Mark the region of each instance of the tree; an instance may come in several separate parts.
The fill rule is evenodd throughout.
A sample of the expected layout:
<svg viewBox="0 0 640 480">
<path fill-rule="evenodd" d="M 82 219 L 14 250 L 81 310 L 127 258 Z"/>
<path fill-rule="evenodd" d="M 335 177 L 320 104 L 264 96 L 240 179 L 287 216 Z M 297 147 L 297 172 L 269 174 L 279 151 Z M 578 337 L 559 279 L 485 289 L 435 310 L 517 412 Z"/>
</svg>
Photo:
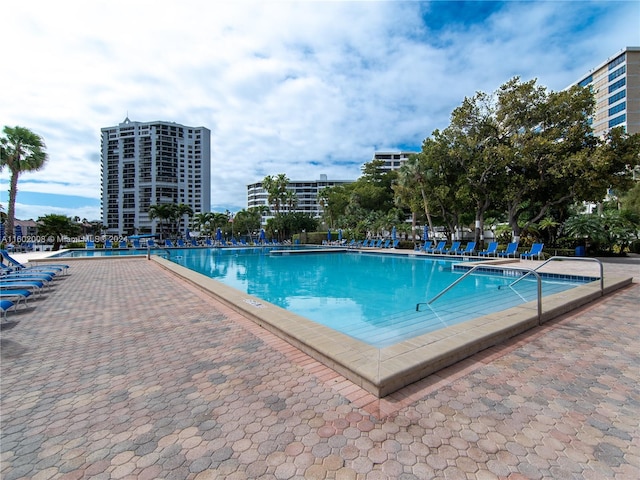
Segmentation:
<svg viewBox="0 0 640 480">
<path fill-rule="evenodd" d="M 162 240 L 164 236 L 164 221 L 171 221 L 173 213 L 173 204 L 165 203 L 167 204 L 161 204 L 151 205 L 148 210 L 149 218 L 152 220 L 157 218 L 160 222 L 160 234 Z"/>
<path fill-rule="evenodd" d="M 281 173 L 274 177 L 274 176 L 269 175 L 264 178 L 262 182 L 263 189 L 268 193 L 268 202 L 270 205 L 274 205 L 276 215 L 280 214 L 280 207 L 285 199 L 288 183 L 289 185 L 289 179 L 286 175 Z"/>
<path fill-rule="evenodd" d="M 193 227 L 198 230 L 202 234 L 209 236 L 213 234 L 213 226 L 212 222 L 214 217 L 212 212 L 205 212 L 194 215 L 193 220 Z"/>
<path fill-rule="evenodd" d="M 591 159 L 597 144 L 588 120 L 594 109 L 593 94 L 586 88 L 576 86 L 560 92 L 549 92 L 533 80 L 523 83 L 516 77 L 500 87 L 497 94 L 496 118 L 499 130 L 499 137 L 505 148 L 499 150 L 505 162 L 505 184 L 501 193 L 515 240 L 519 240 L 521 230 L 543 218 L 551 207 L 574 202 L 578 193 L 589 184 L 589 172 L 593 169 Z M 526 212 L 527 220 L 520 225 L 519 219 Z"/>
<path fill-rule="evenodd" d="M 19 176 L 22 172 L 35 171 L 40 170 L 45 164 L 48 158 L 44 141 L 41 137 L 30 130 L 21 126 L 11 127 L 5 126 L 3 130 L 4 136 L 0 140 L 0 172 L 6 166 L 10 172 L 10 181 L 9 198 L 7 216 L 7 231 L 10 235 L 14 233 L 15 213 L 15 205 L 17 193 L 17 185 Z"/>
<path fill-rule="evenodd" d="M 65 236 L 72 237 L 76 236 L 80 233 L 81 227 L 72 218 L 57 214 L 50 214 L 45 216 L 40 217 L 37 219 L 39 236 L 53 238 L 53 250 L 55 251 L 59 250 Z"/>
</svg>

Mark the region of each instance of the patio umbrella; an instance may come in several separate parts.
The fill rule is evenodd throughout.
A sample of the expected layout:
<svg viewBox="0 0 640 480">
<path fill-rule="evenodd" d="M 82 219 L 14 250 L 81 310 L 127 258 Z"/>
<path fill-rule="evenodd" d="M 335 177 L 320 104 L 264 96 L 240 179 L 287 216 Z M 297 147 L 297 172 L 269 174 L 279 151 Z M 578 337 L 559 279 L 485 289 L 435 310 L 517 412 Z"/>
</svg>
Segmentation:
<svg viewBox="0 0 640 480">
<path fill-rule="evenodd" d="M 329 229 L 328 231 L 327 238 L 330 243 L 331 240 L 331 230 Z"/>
<path fill-rule="evenodd" d="M 16 225 L 15 228 L 15 235 L 18 241 L 19 241 L 23 234 L 21 225 Z"/>
<path fill-rule="evenodd" d="M 426 225 L 424 225 L 423 230 L 423 241 L 424 241 L 428 240 L 428 233 L 429 227 Z"/>
<path fill-rule="evenodd" d="M 5 227 L 4 223 L 0 223 L 0 238 L 4 238 L 5 236 Z"/>
<path fill-rule="evenodd" d="M 266 241 L 266 235 L 264 229 L 261 229 L 260 232 L 259 238 L 261 243 L 265 243 Z"/>
<path fill-rule="evenodd" d="M 217 228 L 216 235 L 216 240 L 219 242 L 223 241 L 222 240 L 222 233 L 220 228 Z"/>
<path fill-rule="evenodd" d="M 342 229 L 339 229 L 338 232 L 338 241 L 342 241 Z"/>
<path fill-rule="evenodd" d="M 392 241 L 395 245 L 395 243 L 397 236 L 397 230 L 395 226 L 392 229 Z"/>
</svg>

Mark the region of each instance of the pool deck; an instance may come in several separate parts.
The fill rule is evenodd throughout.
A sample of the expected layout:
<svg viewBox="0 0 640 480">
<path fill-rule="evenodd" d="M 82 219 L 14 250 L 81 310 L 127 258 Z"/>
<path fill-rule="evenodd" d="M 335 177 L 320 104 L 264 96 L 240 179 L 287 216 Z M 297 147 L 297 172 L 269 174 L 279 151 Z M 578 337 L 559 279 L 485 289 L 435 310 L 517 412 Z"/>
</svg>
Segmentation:
<svg viewBox="0 0 640 480">
<path fill-rule="evenodd" d="M 632 284 L 476 354 L 380 398 L 280 338 L 187 279 L 175 275 L 160 263 L 142 258 L 69 261 L 71 274 L 55 281 L 51 290 L 10 315 L 1 333 L 1 415 L 0 475 L 3 479 L 94 478 L 178 479 L 293 478 L 377 479 L 382 478 L 638 478 L 640 471 L 640 370 L 638 312 L 640 308 L 640 258 L 604 259 L 605 277 L 634 278 Z M 593 266 L 561 264 L 561 271 L 593 272 Z M 243 302 L 260 312 L 269 307 Z"/>
</svg>

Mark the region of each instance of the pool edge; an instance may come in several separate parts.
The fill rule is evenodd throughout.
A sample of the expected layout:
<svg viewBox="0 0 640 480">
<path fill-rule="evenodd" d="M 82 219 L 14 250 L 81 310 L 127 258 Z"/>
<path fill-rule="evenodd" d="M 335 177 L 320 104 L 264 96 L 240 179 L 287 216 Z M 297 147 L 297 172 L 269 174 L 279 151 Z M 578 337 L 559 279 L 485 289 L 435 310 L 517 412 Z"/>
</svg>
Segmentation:
<svg viewBox="0 0 640 480">
<path fill-rule="evenodd" d="M 492 346 L 499 344 L 517 335 L 602 297 L 599 280 L 545 298 L 543 302 L 542 319 L 538 320 L 536 302 L 532 302 L 500 312 L 476 318 L 467 322 L 413 338 L 385 348 L 378 349 L 260 299 L 225 285 L 213 279 L 160 257 L 151 255 L 151 260 L 185 280 L 294 346 L 379 398 L 384 397 L 427 376 Z M 605 277 L 605 295 L 632 283 L 632 277 Z"/>
</svg>

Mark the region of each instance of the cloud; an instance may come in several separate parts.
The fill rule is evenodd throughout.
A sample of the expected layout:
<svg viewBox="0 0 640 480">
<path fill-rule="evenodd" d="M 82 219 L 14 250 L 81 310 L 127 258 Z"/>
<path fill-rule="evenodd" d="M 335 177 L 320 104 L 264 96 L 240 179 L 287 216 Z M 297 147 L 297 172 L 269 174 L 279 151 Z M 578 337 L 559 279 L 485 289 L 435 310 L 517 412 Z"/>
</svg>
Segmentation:
<svg viewBox="0 0 640 480">
<path fill-rule="evenodd" d="M 50 159 L 43 171 L 23 175 L 19 189 L 100 198 L 100 129 L 120 123 L 126 116 L 137 121 L 165 120 L 212 129 L 212 202 L 216 210 L 246 208 L 246 185 L 261 180 L 265 175 L 283 173 L 294 180 L 315 179 L 326 173 L 330 179 L 355 179 L 376 149 L 417 148 L 434 129 L 446 127 L 452 110 L 477 90 L 492 91 L 516 74 L 558 91 L 625 46 L 640 45 L 637 23 L 640 7 L 637 2 L 246 2 L 184 1 L 179 8 L 166 8 L 150 1 L 13 2 L 3 7 L 2 45 L 20 45 L 3 51 L 3 64 L 11 67 L 11 74 L 0 76 L 0 97 L 4 124 L 27 126 L 45 138 Z"/>
</svg>

